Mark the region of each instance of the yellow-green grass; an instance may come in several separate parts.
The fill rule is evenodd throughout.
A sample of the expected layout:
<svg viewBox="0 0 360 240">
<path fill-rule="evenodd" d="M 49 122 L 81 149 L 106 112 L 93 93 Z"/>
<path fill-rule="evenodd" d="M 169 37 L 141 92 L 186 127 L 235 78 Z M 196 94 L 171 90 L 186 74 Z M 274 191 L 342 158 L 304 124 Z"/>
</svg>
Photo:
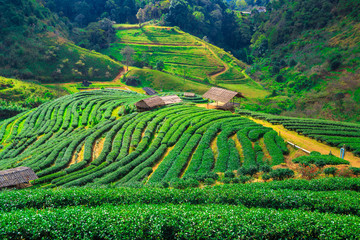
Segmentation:
<svg viewBox="0 0 360 240">
<path fill-rule="evenodd" d="M 247 65 L 237 59 L 231 54 L 226 52 L 222 49 L 207 43 L 198 38 L 172 27 L 144 26 L 140 28 L 136 25 L 114 25 L 118 29 L 122 29 L 117 31 L 118 42 L 113 43 L 109 49 L 102 51 L 102 53 L 110 56 L 120 61 L 124 60 L 120 51 L 129 45 L 135 52 L 135 59 L 142 59 L 147 58 L 151 66 L 156 66 L 157 61 L 164 61 L 164 67 L 163 72 L 171 74 L 167 76 L 162 73 L 155 74 L 155 70 L 151 73 L 157 75 L 154 79 L 159 79 L 158 75 L 162 74 L 167 81 L 174 81 L 175 83 L 164 87 L 160 80 L 151 86 L 156 89 L 177 90 L 175 86 L 184 90 L 183 78 L 195 81 L 184 81 L 191 85 L 187 89 L 196 89 L 196 92 L 201 93 L 206 89 L 211 87 L 202 83 L 206 77 L 211 84 L 219 85 L 224 87 L 228 86 L 231 90 L 245 89 L 244 94 L 252 98 L 262 98 L 268 94 L 263 87 L 252 80 L 245 72 Z M 144 75 L 142 81 L 149 82 Z M 149 71 L 144 69 L 141 74 Z M 142 71 L 136 70 L 137 74 Z"/>
<path fill-rule="evenodd" d="M 114 24 L 113 27 L 117 29 L 127 29 L 136 28 L 140 28 L 138 24 Z"/>
<path fill-rule="evenodd" d="M 62 89 L 66 91 L 67 93 L 71 94 L 76 93 L 81 91 L 85 91 L 89 90 L 107 88 L 116 88 L 120 90 L 134 91 L 135 92 L 141 93 L 145 93 L 143 89 L 140 87 L 127 86 L 127 85 L 121 82 L 121 78 L 116 78 L 111 81 L 99 82 L 92 82 L 92 84 L 88 87 L 84 87 L 81 82 L 62 83 L 50 84 L 46 84 L 47 87 L 55 89 Z M 130 67 L 129 70 L 130 70 L 134 68 Z"/>
<path fill-rule="evenodd" d="M 202 83 L 189 80 L 185 80 L 178 76 L 154 70 L 148 69 L 141 69 L 133 68 L 126 76 L 134 76 L 138 77 L 144 87 L 151 87 L 155 89 L 161 89 L 164 91 L 178 91 L 182 92 L 189 91 L 195 92 L 201 94 L 206 92 L 211 86 Z"/>
<path fill-rule="evenodd" d="M 270 94 L 267 90 L 263 89 L 262 87 L 257 85 L 257 83 L 253 83 L 249 82 L 251 83 L 239 84 L 223 84 L 225 83 L 218 84 L 220 87 L 227 88 L 227 89 L 239 92 L 241 92 L 246 98 L 251 99 L 259 99 L 264 98 Z"/>
<path fill-rule="evenodd" d="M 132 44 L 131 46 L 142 59 L 142 54 L 146 54 L 148 56 L 150 65 L 155 66 L 158 61 L 164 61 L 165 71 L 179 75 L 183 75 L 184 70 L 185 68 L 186 75 L 191 78 L 197 80 L 201 80 L 212 75 L 214 73 L 219 71 L 223 68 L 223 64 L 219 61 L 208 51 L 204 47 L 184 46 L 169 46 L 147 45 Z M 112 47 L 103 51 L 103 53 L 114 57 L 120 61 L 124 60 L 123 59 L 120 53 L 121 49 L 125 48 L 129 44 L 119 43 L 114 43 Z"/>
<path fill-rule="evenodd" d="M 45 45 L 48 49 L 43 58 L 33 62 L 26 67 L 36 76 L 37 80 L 44 82 L 68 82 L 76 80 L 80 81 L 85 78 L 91 81 L 107 81 L 111 80 L 123 69 L 123 65 L 120 63 L 103 54 L 82 48 L 64 39 L 56 38 L 45 38 L 41 44 Z"/>
<path fill-rule="evenodd" d="M 7 78 L 0 76 L 0 99 L 10 102 L 16 103 L 16 102 L 20 103 L 24 101 L 28 101 L 31 99 L 47 99 L 49 100 L 65 94 L 55 90 L 50 89 L 46 87 L 35 83 L 23 81 L 15 79 Z"/>
<path fill-rule="evenodd" d="M 133 28 L 129 28 L 125 30 L 119 30 L 116 34 L 120 42 L 131 43 L 138 43 L 159 44 L 179 45 L 183 46 L 186 45 L 190 45 L 201 46 L 202 44 L 197 41 L 189 35 L 175 28 L 171 27 L 144 26 L 138 29 Z"/>
<path fill-rule="evenodd" d="M 118 30 L 117 34 L 118 40 L 116 43 L 112 44 L 110 48 L 101 52 L 108 55 L 109 55 L 122 62 L 122 58 L 120 51 L 127 46 L 132 47 L 141 60 L 143 54 L 147 55 L 150 66 L 155 66 L 158 61 L 163 61 L 165 66 L 165 71 L 174 74 L 181 76 L 185 74 L 188 78 L 201 81 L 220 71 L 224 68 L 224 65 L 220 59 L 216 56 L 198 39 L 173 27 L 144 26 L 140 29 L 132 29 Z"/>
</svg>

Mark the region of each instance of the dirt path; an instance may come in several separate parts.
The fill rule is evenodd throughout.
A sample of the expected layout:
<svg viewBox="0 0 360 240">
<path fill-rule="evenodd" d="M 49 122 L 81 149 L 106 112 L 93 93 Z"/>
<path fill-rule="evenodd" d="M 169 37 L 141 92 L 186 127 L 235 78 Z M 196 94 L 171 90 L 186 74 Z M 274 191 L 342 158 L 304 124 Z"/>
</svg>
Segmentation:
<svg viewBox="0 0 360 240">
<path fill-rule="evenodd" d="M 229 70 L 229 66 L 223 61 L 222 60 L 210 47 L 206 47 L 206 44 L 204 43 L 202 43 L 204 47 L 208 49 L 216 59 L 224 65 L 224 67 L 220 72 L 210 75 L 209 77 L 213 79 L 214 80 L 220 75 L 225 73 L 225 72 Z"/>
<path fill-rule="evenodd" d="M 316 151 L 322 154 L 329 154 L 330 150 L 335 156 L 340 156 L 340 149 L 338 148 L 329 146 L 323 143 L 321 143 L 314 139 L 312 139 L 303 135 L 298 134 L 297 132 L 288 130 L 283 127 L 283 125 L 274 125 L 266 121 L 252 118 L 253 117 L 248 117 L 249 119 L 266 127 L 269 127 L 275 130 L 276 132 L 280 133 L 281 137 L 285 140 L 289 141 L 309 151 Z M 349 161 L 353 167 L 360 167 L 360 158 L 355 156 L 352 152 L 347 152 L 345 156 L 345 160 Z"/>
</svg>

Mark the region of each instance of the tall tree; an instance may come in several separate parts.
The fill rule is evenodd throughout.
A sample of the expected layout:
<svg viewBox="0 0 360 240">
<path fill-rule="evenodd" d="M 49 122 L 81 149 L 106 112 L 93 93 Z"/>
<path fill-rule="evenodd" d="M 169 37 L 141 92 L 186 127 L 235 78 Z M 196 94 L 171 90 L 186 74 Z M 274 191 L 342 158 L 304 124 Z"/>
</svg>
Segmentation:
<svg viewBox="0 0 360 240">
<path fill-rule="evenodd" d="M 145 21 L 145 13 L 144 9 L 140 8 L 137 13 L 136 16 L 139 22 L 140 29 L 142 26 L 141 24 Z"/>
<path fill-rule="evenodd" d="M 130 66 L 133 62 L 134 49 L 128 46 L 126 47 L 125 48 L 121 50 L 121 54 L 123 57 L 123 61 L 125 65 L 126 63 L 127 68 L 127 72 L 128 70 L 129 64 Z"/>
</svg>

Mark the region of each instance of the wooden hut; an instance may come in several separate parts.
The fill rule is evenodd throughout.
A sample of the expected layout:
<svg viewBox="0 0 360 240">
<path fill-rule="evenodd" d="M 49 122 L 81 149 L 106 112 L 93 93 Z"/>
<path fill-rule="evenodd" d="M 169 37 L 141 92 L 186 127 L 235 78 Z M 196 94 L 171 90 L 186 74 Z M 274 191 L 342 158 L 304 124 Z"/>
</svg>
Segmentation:
<svg viewBox="0 0 360 240">
<path fill-rule="evenodd" d="M 144 87 L 143 89 L 147 95 L 151 96 L 157 94 L 157 92 L 153 89 L 148 87 Z"/>
<path fill-rule="evenodd" d="M 195 93 L 189 92 L 185 92 L 184 95 L 184 97 L 195 97 L 196 96 Z"/>
<path fill-rule="evenodd" d="M 171 95 L 169 96 L 165 96 L 160 98 L 164 101 L 165 105 L 167 105 L 177 103 L 178 103 L 182 102 L 181 98 L 179 96 L 175 95 Z"/>
<path fill-rule="evenodd" d="M 24 186 L 24 184 L 28 184 L 31 180 L 39 179 L 35 173 L 31 168 L 27 167 L 18 167 L 16 168 L 0 171 L 0 188 L 11 187 L 13 187 L 20 188 Z"/>
<path fill-rule="evenodd" d="M 203 98 L 209 99 L 215 101 L 216 103 L 216 107 L 221 109 L 230 110 L 234 108 L 234 106 L 239 105 L 239 103 L 235 103 L 234 99 L 237 98 L 245 98 L 241 93 L 229 90 L 216 87 L 212 87 L 211 89 L 206 92 L 203 96 Z"/>
<path fill-rule="evenodd" d="M 138 109 L 143 110 L 149 110 L 160 106 L 164 106 L 165 104 L 165 102 L 158 96 L 154 96 L 149 98 L 141 100 L 135 103 L 135 105 Z"/>
</svg>

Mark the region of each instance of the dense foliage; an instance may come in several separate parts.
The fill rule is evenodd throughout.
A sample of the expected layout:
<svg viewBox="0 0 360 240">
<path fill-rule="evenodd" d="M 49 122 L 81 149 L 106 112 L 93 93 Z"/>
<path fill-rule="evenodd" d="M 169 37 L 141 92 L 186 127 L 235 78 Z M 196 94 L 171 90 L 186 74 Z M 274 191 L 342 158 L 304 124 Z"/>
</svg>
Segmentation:
<svg viewBox="0 0 360 240">
<path fill-rule="evenodd" d="M 270 132 L 271 138 L 265 141 L 265 147 L 270 150 L 271 158 L 266 161 L 273 166 L 284 162 L 283 154 L 284 142 L 275 132 L 239 115 L 228 112 L 207 109 L 184 104 L 169 106 L 144 112 L 135 112 L 133 103 L 146 97 L 138 93 L 115 90 L 98 90 L 100 91 L 83 92 L 63 97 L 44 104 L 33 111 L 28 111 L 17 117 L 6 120 L 0 124 L 0 143 L 4 146 L 0 151 L 0 168 L 4 169 L 19 166 L 32 167 L 40 178 L 34 182 L 39 184 L 48 183 L 50 187 L 59 186 L 82 186 L 88 184 L 107 184 L 116 182 L 117 185 L 129 184 L 143 181 L 152 184 L 171 181 L 188 175 L 195 176 L 211 172 L 223 172 L 237 170 L 242 164 L 257 167 L 264 164 L 263 157 L 255 158 L 251 141 L 256 142 Z M 245 155 L 242 159 L 235 143 L 236 135 Z M 217 150 L 212 148 L 211 143 L 218 135 Z"/>
<path fill-rule="evenodd" d="M 37 107 L 43 103 L 44 103 L 62 95 L 62 93 L 57 92 L 44 87 L 37 84 L 33 83 L 26 82 L 14 79 L 5 78 L 0 76 L 0 120 L 9 118 L 32 108 Z"/>
<path fill-rule="evenodd" d="M 122 67 L 122 65 L 105 56 L 98 53 L 86 50 L 75 45 L 69 41 L 71 25 L 67 19 L 55 15 L 37 1 L 22 0 L 10 1 L 3 0 L 0 5 L 0 32 L 1 36 L 0 43 L 0 76 L 10 77 L 22 79 L 35 79 L 42 82 L 53 82 L 88 79 L 95 80 L 109 80 L 114 78 L 118 74 Z M 99 22 L 100 26 L 89 26 L 85 33 L 78 34 L 78 40 L 80 43 L 82 34 L 86 35 L 87 41 L 81 44 L 85 47 L 98 50 L 102 47 L 106 46 L 112 37 L 105 31 L 108 27 L 101 26 L 104 20 Z"/>
<path fill-rule="evenodd" d="M 73 188 L 52 190 L 38 189 L 15 191 L 6 191 L 0 192 L 0 196 L 1 210 L 5 211 L 29 208 L 60 208 L 70 206 L 85 205 L 91 207 L 100 206 L 106 204 L 116 205 L 133 204 L 181 204 L 186 203 L 194 205 L 203 204 L 218 204 L 241 205 L 248 207 L 275 208 L 276 209 L 298 209 L 330 213 L 335 213 L 355 215 L 360 215 L 359 200 L 359 196 L 360 186 L 359 179 L 332 178 L 313 180 L 309 181 L 303 180 L 288 180 L 265 183 L 236 184 L 224 185 L 202 188 L 189 188 L 184 190 L 153 188 L 146 187 L 140 188 Z"/>
<path fill-rule="evenodd" d="M 283 238 L 322 239 L 336 238 L 341 239 L 349 239 L 356 238 L 359 234 L 359 228 L 360 222 L 358 217 L 316 213 L 294 210 L 290 211 L 265 209 L 250 209 L 239 206 L 238 207 L 221 205 L 192 206 L 185 205 L 141 205 L 89 207 L 75 207 L 62 209 L 44 210 L 36 210 L 32 209 L 1 213 L 0 223 L 3 226 L 0 231 L 0 236 L 4 238 L 25 239 L 23 238 L 40 239 L 46 238 L 91 239 L 107 238 L 126 239 L 140 238 L 145 239 L 214 239 L 263 238 L 276 239 Z"/>
<path fill-rule="evenodd" d="M 281 124 L 287 129 L 292 130 L 304 135 L 324 142 L 332 146 L 340 147 L 344 147 L 348 150 L 353 151 L 356 155 L 360 155 L 360 125 L 358 124 L 315 119 L 305 118 L 298 118 L 281 116 L 277 116 L 268 114 L 258 113 L 250 111 L 244 110 L 238 110 L 238 113 L 246 115 L 250 115 L 253 117 L 266 120 L 274 124 Z M 328 156 L 330 157 L 324 157 L 324 161 L 328 161 L 333 163 L 342 164 L 348 163 L 334 157 Z M 320 158 L 315 156 L 314 159 L 310 160 L 311 157 L 306 160 L 306 162 L 310 161 L 311 163 L 315 163 L 315 158 Z M 306 157 L 301 159 L 306 159 Z"/>
</svg>

